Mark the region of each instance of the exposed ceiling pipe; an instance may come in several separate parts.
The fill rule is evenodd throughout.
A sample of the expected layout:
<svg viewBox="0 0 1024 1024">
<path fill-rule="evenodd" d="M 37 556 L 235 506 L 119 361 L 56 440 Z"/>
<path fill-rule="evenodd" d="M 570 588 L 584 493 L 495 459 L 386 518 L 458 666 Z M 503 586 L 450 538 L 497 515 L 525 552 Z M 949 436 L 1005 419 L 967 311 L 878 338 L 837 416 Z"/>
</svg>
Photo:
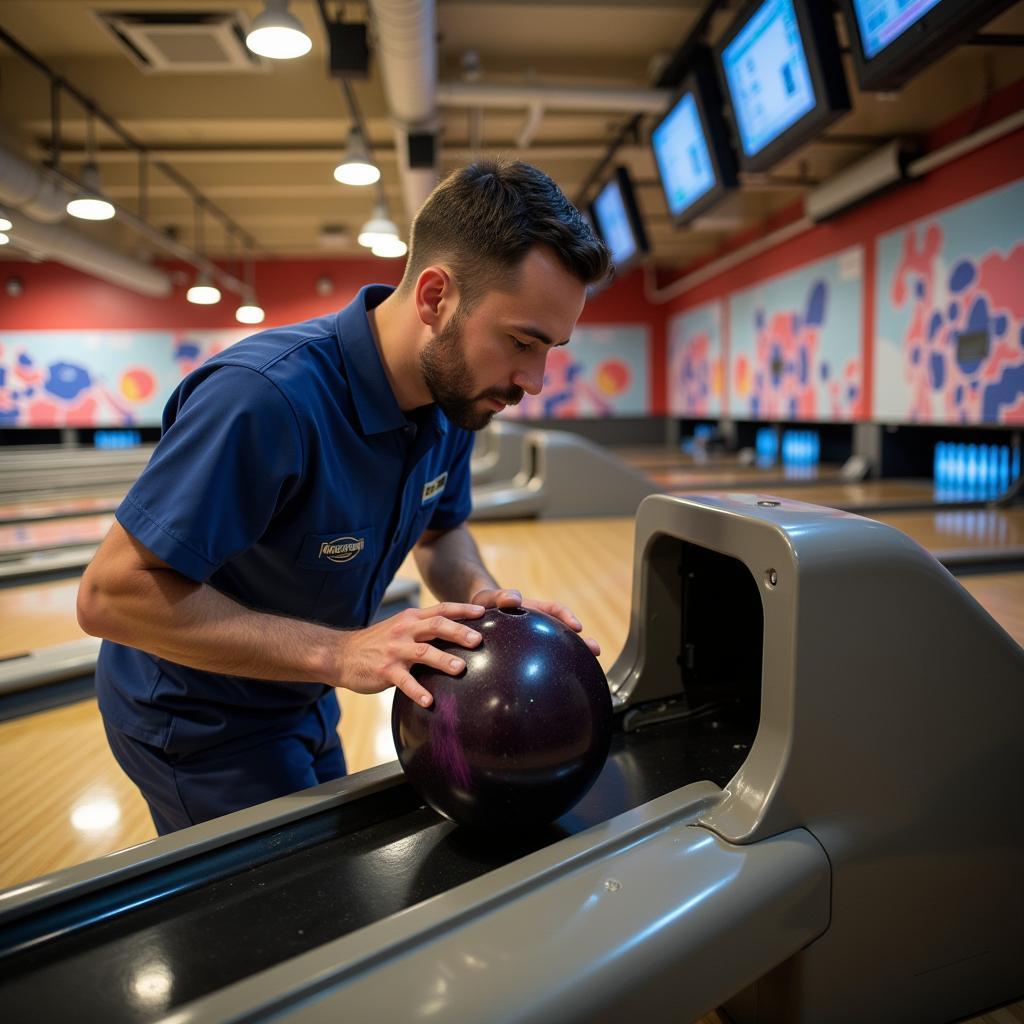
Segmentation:
<svg viewBox="0 0 1024 1024">
<path fill-rule="evenodd" d="M 369 0 L 376 27 L 376 51 L 389 108 L 393 118 L 399 171 L 407 214 L 411 220 L 437 183 L 439 175 L 436 147 L 432 166 L 412 168 L 409 161 L 409 133 L 437 133 L 436 89 L 437 85 L 437 56 L 434 0 Z"/>
<path fill-rule="evenodd" d="M 532 108 L 536 103 L 548 110 L 642 113 L 662 113 L 674 93 L 668 89 L 611 88 L 598 86 L 584 88 L 537 84 L 510 84 L 471 82 L 445 82 L 437 85 L 437 103 L 443 107 Z"/>
<path fill-rule="evenodd" d="M 69 197 L 62 187 L 40 172 L 39 168 L 0 144 L 0 205 L 17 209 L 38 221 L 53 223 L 66 218 L 66 206 Z"/>
<path fill-rule="evenodd" d="M 13 218 L 13 227 L 9 233 L 14 244 L 38 258 L 54 260 L 96 277 L 147 296 L 166 297 L 172 292 L 172 282 L 168 274 L 124 255 L 100 243 L 87 238 L 63 224 L 44 224 L 29 218 L 22 209 L 18 216 Z"/>
<path fill-rule="evenodd" d="M 171 281 L 167 274 L 82 235 L 60 222 L 66 218 L 67 192 L 39 168 L 0 145 L 0 204 L 17 214 L 10 235 L 15 244 L 36 258 L 53 260 L 148 296 L 167 296 L 171 290 Z"/>
</svg>

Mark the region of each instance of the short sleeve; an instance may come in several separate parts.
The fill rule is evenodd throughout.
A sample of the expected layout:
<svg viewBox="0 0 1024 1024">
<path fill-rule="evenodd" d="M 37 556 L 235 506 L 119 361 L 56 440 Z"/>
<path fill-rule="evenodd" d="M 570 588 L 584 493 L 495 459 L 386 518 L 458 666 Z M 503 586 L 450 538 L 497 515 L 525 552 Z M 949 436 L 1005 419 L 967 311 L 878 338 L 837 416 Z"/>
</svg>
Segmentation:
<svg viewBox="0 0 1024 1024">
<path fill-rule="evenodd" d="M 295 489 L 302 475 L 303 451 L 294 408 L 276 385 L 258 371 L 229 363 L 204 374 L 202 369 L 185 381 L 173 395 L 164 414 L 164 432 L 152 458 L 115 513 L 120 524 L 157 557 L 188 578 L 203 581 L 227 561 L 256 544 L 276 512 Z"/>
<path fill-rule="evenodd" d="M 468 431 L 460 430 L 460 438 L 456 445 L 444 492 L 428 524 L 428 530 L 446 530 L 455 528 L 468 518 L 472 509 L 471 490 L 471 474 L 470 465 L 474 435 Z"/>
</svg>

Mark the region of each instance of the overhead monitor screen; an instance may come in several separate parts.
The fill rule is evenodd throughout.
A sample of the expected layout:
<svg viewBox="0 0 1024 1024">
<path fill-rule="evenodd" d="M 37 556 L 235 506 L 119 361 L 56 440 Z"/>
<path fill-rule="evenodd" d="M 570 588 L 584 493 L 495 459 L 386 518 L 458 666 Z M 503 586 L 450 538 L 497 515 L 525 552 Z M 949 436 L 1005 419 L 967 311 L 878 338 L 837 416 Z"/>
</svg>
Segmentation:
<svg viewBox="0 0 1024 1024">
<path fill-rule="evenodd" d="M 938 5 L 943 0 L 853 0 L 864 56 L 870 60 L 900 36 L 930 10 Z"/>
<path fill-rule="evenodd" d="M 677 216 L 710 190 L 717 182 L 706 137 L 693 93 L 688 90 L 652 133 L 652 143 L 671 215 Z"/>
<path fill-rule="evenodd" d="M 816 98 L 804 46 L 792 0 L 765 0 L 722 52 L 722 63 L 736 117 L 742 147 L 748 158 L 759 152 L 815 107 Z"/>
<path fill-rule="evenodd" d="M 601 190 L 594 202 L 594 208 L 599 230 L 612 255 L 613 262 L 618 266 L 622 266 L 637 254 L 637 244 L 621 190 L 617 181 L 614 177 Z"/>
</svg>

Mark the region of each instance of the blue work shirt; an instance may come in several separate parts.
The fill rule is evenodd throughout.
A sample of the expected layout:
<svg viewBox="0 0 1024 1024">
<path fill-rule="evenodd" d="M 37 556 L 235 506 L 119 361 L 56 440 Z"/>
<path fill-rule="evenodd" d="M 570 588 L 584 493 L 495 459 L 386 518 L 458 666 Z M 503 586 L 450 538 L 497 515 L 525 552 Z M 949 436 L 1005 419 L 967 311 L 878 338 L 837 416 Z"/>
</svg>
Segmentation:
<svg viewBox="0 0 1024 1024">
<path fill-rule="evenodd" d="M 150 551 L 188 579 L 204 582 L 250 609 L 348 628 L 367 626 L 396 570 L 425 529 L 454 529 L 469 516 L 471 433 L 451 425 L 434 404 L 403 414 L 391 388 L 366 314 L 393 291 L 389 286 L 370 285 L 340 312 L 291 326 L 269 329 L 235 345 L 186 376 L 164 408 L 162 437 L 150 461 L 115 513 L 120 524 Z M 130 736 L 173 753 L 187 753 L 260 731 L 287 728 L 319 700 L 335 700 L 332 689 L 321 684 L 273 682 L 213 673 L 186 667 L 131 647 L 103 641 L 95 674 L 100 708 L 107 721 Z"/>
</svg>

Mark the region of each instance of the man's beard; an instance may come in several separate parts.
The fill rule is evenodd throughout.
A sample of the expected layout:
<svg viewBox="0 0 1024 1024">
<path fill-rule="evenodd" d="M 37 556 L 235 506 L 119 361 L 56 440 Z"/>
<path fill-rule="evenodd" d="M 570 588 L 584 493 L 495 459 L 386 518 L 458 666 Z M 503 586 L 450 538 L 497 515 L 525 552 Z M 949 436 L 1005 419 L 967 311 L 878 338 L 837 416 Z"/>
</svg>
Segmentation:
<svg viewBox="0 0 1024 1024">
<path fill-rule="evenodd" d="M 465 319 L 460 306 L 439 334 L 432 337 L 419 356 L 420 369 L 432 398 L 454 426 L 473 431 L 480 430 L 488 424 L 495 414 L 494 410 L 477 408 L 477 403 L 484 398 L 493 398 L 507 405 L 514 405 L 523 399 L 523 388 L 515 387 L 505 390 L 494 388 L 475 393 L 471 372 L 464 356 L 462 332 Z"/>
</svg>

